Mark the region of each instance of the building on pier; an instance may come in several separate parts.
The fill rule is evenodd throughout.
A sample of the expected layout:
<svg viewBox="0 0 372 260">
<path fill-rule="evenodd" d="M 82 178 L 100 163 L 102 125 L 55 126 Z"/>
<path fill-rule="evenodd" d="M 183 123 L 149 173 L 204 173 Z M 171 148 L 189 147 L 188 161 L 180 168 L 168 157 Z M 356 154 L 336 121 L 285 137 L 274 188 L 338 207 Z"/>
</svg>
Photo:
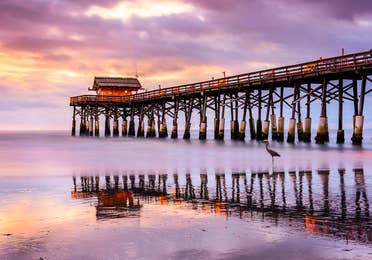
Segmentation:
<svg viewBox="0 0 372 260">
<path fill-rule="evenodd" d="M 136 94 L 142 87 L 140 83 L 137 78 L 123 77 L 95 77 L 94 82 L 92 88 L 87 89 L 91 91 L 96 91 L 97 96 L 128 96 L 132 94 Z"/>
</svg>

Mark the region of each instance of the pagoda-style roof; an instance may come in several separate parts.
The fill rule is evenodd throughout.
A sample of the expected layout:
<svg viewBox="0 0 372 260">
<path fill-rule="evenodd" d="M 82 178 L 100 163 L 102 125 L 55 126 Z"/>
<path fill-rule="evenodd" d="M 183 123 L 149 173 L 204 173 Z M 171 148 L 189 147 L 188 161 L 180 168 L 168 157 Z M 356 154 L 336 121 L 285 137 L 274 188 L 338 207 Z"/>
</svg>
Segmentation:
<svg viewBox="0 0 372 260">
<path fill-rule="evenodd" d="M 120 77 L 95 77 L 94 80 L 93 86 L 90 90 L 96 90 L 97 88 L 104 87 L 109 87 L 126 88 L 139 89 L 142 87 L 140 83 L 137 78 L 132 78 L 126 77 L 128 78 Z"/>
</svg>

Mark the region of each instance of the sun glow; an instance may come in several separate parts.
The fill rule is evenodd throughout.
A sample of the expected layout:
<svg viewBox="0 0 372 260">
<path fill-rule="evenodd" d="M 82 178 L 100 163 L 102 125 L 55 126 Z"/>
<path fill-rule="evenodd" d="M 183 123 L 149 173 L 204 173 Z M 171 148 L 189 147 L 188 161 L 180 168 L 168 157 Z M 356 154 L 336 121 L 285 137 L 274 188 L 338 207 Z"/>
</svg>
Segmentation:
<svg viewBox="0 0 372 260">
<path fill-rule="evenodd" d="M 112 8 L 108 8 L 93 6 L 84 13 L 88 16 L 98 16 L 104 19 L 118 19 L 124 21 L 124 22 L 134 16 L 143 17 L 157 17 L 176 14 L 187 13 L 192 12 L 195 8 L 191 5 L 186 3 L 182 3 L 177 1 L 160 1 L 140 0 L 142 1 L 131 2 L 127 1 L 121 2 Z"/>
</svg>

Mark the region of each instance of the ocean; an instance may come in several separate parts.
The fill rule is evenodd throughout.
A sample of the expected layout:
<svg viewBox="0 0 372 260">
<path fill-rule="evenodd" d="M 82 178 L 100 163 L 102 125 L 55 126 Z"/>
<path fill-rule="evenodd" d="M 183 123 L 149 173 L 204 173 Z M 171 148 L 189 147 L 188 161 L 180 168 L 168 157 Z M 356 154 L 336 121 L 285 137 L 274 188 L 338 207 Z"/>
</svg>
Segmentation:
<svg viewBox="0 0 372 260">
<path fill-rule="evenodd" d="M 71 137 L 68 132 L 51 131 L 47 132 L 0 132 L 0 259 L 257 259 L 372 259 L 372 222 L 369 211 L 372 198 L 372 131 L 365 131 L 363 146 L 352 146 L 350 140 L 351 132 L 345 131 L 346 145 L 335 145 L 335 131 L 331 132 L 331 142 L 325 145 L 298 143 L 294 145 L 284 143 L 270 142 L 270 147 L 282 155 L 272 163 L 270 155 L 266 152 L 264 143 L 253 141 L 242 142 L 227 140 L 220 142 L 212 140 L 213 132 L 208 132 L 208 141 L 197 141 L 198 132 L 193 131 L 191 140 L 152 139 L 123 137 L 113 138 L 89 138 Z"/>
</svg>

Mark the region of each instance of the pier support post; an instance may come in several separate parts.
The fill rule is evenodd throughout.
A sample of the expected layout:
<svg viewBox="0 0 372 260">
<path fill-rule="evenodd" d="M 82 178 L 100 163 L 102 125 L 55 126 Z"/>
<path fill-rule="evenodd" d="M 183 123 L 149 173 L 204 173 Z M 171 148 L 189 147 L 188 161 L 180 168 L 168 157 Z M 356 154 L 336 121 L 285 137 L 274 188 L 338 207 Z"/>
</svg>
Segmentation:
<svg viewBox="0 0 372 260">
<path fill-rule="evenodd" d="M 237 140 L 239 135 L 239 131 L 238 112 L 238 94 L 235 94 L 235 100 L 233 101 L 232 95 L 231 98 L 231 109 L 232 113 L 231 118 L 231 128 L 230 126 L 231 134 L 231 139 L 233 140 Z"/>
<path fill-rule="evenodd" d="M 201 112 L 201 119 L 199 129 L 199 140 L 204 140 L 206 139 L 207 121 L 206 113 L 207 105 L 207 98 L 204 93 L 204 95 L 202 101 L 201 109 L 200 114 Z"/>
<path fill-rule="evenodd" d="M 84 136 L 85 134 L 84 116 L 84 107 L 81 107 L 80 114 L 80 123 L 79 132 L 79 136 Z"/>
<path fill-rule="evenodd" d="M 191 121 L 191 117 L 194 104 L 193 98 L 192 97 L 188 104 L 187 103 L 185 100 L 185 128 L 183 136 L 183 139 L 187 140 L 190 139 L 190 135 Z"/>
<path fill-rule="evenodd" d="M 114 113 L 113 128 L 113 137 L 118 137 L 119 135 L 119 125 L 117 112 L 117 108 L 116 107 Z"/>
<path fill-rule="evenodd" d="M 249 120 L 250 136 L 251 140 L 257 139 L 256 138 L 256 133 L 254 120 L 252 110 L 252 105 L 250 96 L 250 92 L 248 92 L 248 104 Z"/>
<path fill-rule="evenodd" d="M 219 127 L 219 123 L 220 105 L 220 95 L 219 93 L 217 97 L 214 97 L 215 116 L 214 121 L 214 139 L 217 140 L 218 140 Z"/>
<path fill-rule="evenodd" d="M 130 118 L 129 125 L 128 136 L 135 136 L 135 126 L 134 117 L 134 113 L 133 109 L 135 108 L 132 108 L 132 110 Z"/>
<path fill-rule="evenodd" d="M 167 126 L 165 116 L 165 103 L 163 103 L 162 106 L 162 117 L 160 127 L 159 138 L 164 138 L 168 137 Z"/>
<path fill-rule="evenodd" d="M 262 141 L 262 126 L 261 115 L 262 103 L 261 105 L 262 99 L 262 92 L 260 88 L 258 90 L 258 114 L 257 125 L 256 140 L 260 141 L 261 139 Z"/>
<path fill-rule="evenodd" d="M 93 116 L 91 113 L 89 121 L 89 136 L 93 136 L 94 135 L 93 120 L 94 122 L 93 117 Z"/>
<path fill-rule="evenodd" d="M 200 124 L 199 133 L 199 140 L 205 140 L 206 138 L 207 125 L 207 121 L 206 117 L 207 119 L 206 115 Z"/>
<path fill-rule="evenodd" d="M 73 108 L 73 113 L 72 122 L 72 126 L 71 135 L 74 136 L 76 135 L 76 109 L 74 105 Z"/>
<path fill-rule="evenodd" d="M 166 120 L 163 116 L 163 118 L 160 125 L 160 129 L 159 138 L 166 138 L 168 136 L 167 129 Z"/>
<path fill-rule="evenodd" d="M 310 95 L 311 89 L 311 85 L 309 82 L 307 85 L 307 95 L 306 110 L 305 127 L 304 125 L 303 140 L 306 144 L 307 143 L 311 142 L 311 124 L 310 109 L 310 105 L 311 99 L 310 101 L 311 96 Z"/>
<path fill-rule="evenodd" d="M 110 125 L 110 118 L 109 111 L 106 107 L 105 116 L 105 137 L 109 137 L 111 136 Z"/>
<path fill-rule="evenodd" d="M 363 117 L 364 102 L 366 86 L 366 75 L 364 74 L 362 75 L 361 90 L 360 95 L 359 106 L 358 115 L 355 116 L 355 124 L 352 139 L 352 144 L 355 145 L 360 145 L 362 142 L 363 136 L 363 127 L 364 115 Z"/>
<path fill-rule="evenodd" d="M 326 103 L 327 81 L 325 78 L 323 82 L 322 95 L 322 102 L 321 113 L 318 124 L 317 135 L 315 138 L 317 144 L 323 144 L 329 140 L 328 127 L 328 120 L 326 112 Z"/>
<path fill-rule="evenodd" d="M 123 115 L 122 120 L 122 137 L 123 137 L 127 136 L 128 132 L 128 123 L 126 117 L 126 115 Z"/>
<path fill-rule="evenodd" d="M 243 141 L 245 140 L 246 124 L 246 117 L 248 105 L 248 91 L 246 91 L 245 96 L 245 98 L 243 110 L 243 115 L 242 120 L 240 126 L 238 137 L 238 140 Z"/>
<path fill-rule="evenodd" d="M 287 142 L 290 143 L 294 143 L 295 141 L 295 128 L 296 124 L 295 113 L 296 102 L 295 104 L 297 93 L 297 89 L 299 86 L 300 85 L 296 82 L 295 82 L 293 87 L 294 87 L 293 101 L 292 104 L 292 113 L 291 117 L 289 121 L 289 126 L 288 131 Z"/>
<path fill-rule="evenodd" d="M 225 120 L 224 116 L 225 112 L 225 105 L 226 97 L 224 94 L 222 103 L 221 105 L 222 109 L 221 113 L 221 117 L 219 121 L 218 134 L 218 140 L 224 140 L 224 132 Z"/>
<path fill-rule="evenodd" d="M 98 108 L 96 108 L 95 113 L 95 126 L 94 133 L 95 131 L 95 136 L 98 137 L 100 136 L 99 123 L 99 115 Z"/>
<path fill-rule="evenodd" d="M 277 130 L 277 124 L 275 112 L 274 101 L 273 96 L 273 92 L 272 90 L 270 94 L 271 108 L 271 114 L 270 119 L 271 123 L 272 135 L 272 141 L 277 140 L 278 133 Z"/>
<path fill-rule="evenodd" d="M 284 87 L 282 86 L 280 89 L 280 115 L 278 118 L 278 128 L 277 141 L 279 142 L 283 142 L 284 140 L 284 124 L 285 120 L 283 116 L 284 91 Z"/>
<path fill-rule="evenodd" d="M 151 115 L 148 119 L 148 125 L 146 135 L 147 138 L 151 138 L 156 136 L 155 129 L 155 121 L 153 117 L 153 115 Z"/>
<path fill-rule="evenodd" d="M 338 90 L 338 100 L 339 110 L 338 125 L 337 138 L 336 142 L 337 144 L 341 144 L 345 142 L 343 126 L 343 80 L 341 79 L 339 79 Z"/>
<path fill-rule="evenodd" d="M 298 118 L 297 129 L 298 141 L 303 141 L 303 126 L 301 118 L 301 104 L 300 93 L 300 89 L 298 86 L 297 91 L 297 107 L 298 111 L 297 112 Z"/>
<path fill-rule="evenodd" d="M 177 139 L 178 137 L 178 125 L 177 120 L 178 122 L 178 116 L 179 102 L 177 101 L 175 101 L 174 108 L 174 114 L 172 128 L 171 135 L 171 139 Z"/>
<path fill-rule="evenodd" d="M 144 124 L 143 115 L 141 115 L 139 119 L 139 122 L 137 132 L 137 137 L 144 137 L 144 126 L 145 128 Z"/>
<path fill-rule="evenodd" d="M 263 124 L 262 137 L 263 140 L 267 140 L 269 135 L 269 131 L 270 125 L 269 117 L 271 105 L 271 99 L 272 91 L 270 88 L 269 93 L 267 99 L 267 108 L 266 113 L 265 120 Z"/>
</svg>

